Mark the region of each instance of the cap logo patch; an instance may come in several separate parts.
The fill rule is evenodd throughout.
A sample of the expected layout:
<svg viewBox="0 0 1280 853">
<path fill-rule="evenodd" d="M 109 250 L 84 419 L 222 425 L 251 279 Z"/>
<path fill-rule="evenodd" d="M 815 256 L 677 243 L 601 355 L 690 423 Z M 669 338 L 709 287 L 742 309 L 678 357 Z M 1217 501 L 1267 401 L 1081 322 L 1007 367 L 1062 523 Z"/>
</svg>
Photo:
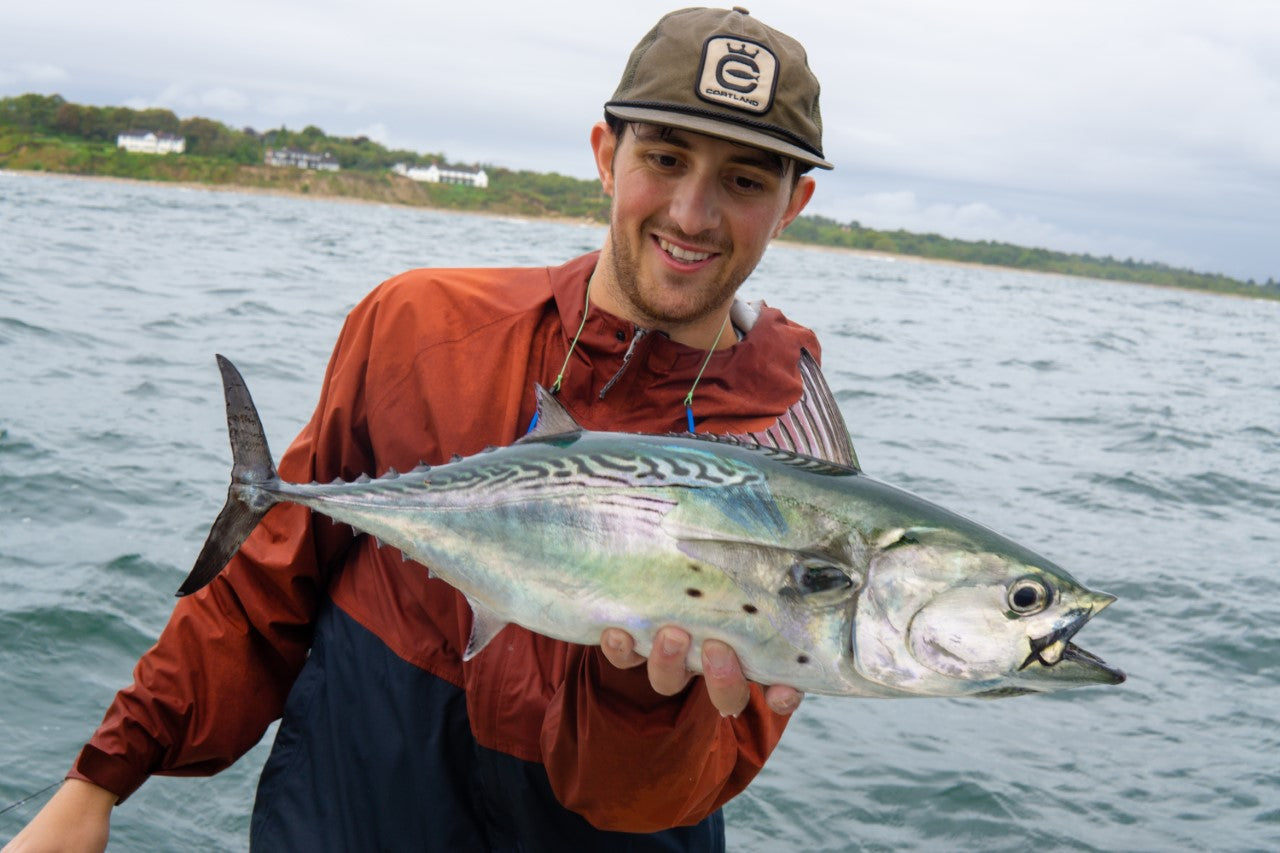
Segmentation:
<svg viewBox="0 0 1280 853">
<path fill-rule="evenodd" d="M 761 114 L 766 113 L 771 107 L 777 80 L 778 64 L 776 56 L 767 48 L 755 42 L 724 36 L 715 36 L 705 43 L 697 92 L 704 101 Z"/>
</svg>

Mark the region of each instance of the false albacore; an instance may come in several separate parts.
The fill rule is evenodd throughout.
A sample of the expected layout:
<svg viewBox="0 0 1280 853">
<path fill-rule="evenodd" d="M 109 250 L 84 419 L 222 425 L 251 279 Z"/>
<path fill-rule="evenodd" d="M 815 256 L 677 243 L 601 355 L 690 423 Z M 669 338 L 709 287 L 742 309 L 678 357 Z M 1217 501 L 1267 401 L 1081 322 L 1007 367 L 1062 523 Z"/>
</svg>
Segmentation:
<svg viewBox="0 0 1280 853">
<path fill-rule="evenodd" d="M 550 393 L 538 388 L 539 426 L 514 444 L 442 464 L 355 482 L 293 484 L 278 479 L 255 407 L 237 369 L 220 355 L 234 463 L 228 499 L 179 595 L 196 592 L 219 572 L 273 504 L 299 503 L 395 547 L 465 595 L 475 616 L 466 658 L 476 655 L 510 622 L 563 641 L 595 645 L 605 627 L 625 628 L 645 654 L 659 626 L 684 627 L 694 639 L 687 665 L 697 672 L 702 640 L 716 638 L 734 647 L 750 680 L 824 694 L 864 696 L 1005 696 L 1124 681 L 1123 673 L 1069 642 L 1085 622 L 1115 599 L 1089 590 L 1045 558 L 965 518 L 860 472 L 843 420 L 816 364 L 806 353 L 800 362 L 805 389 L 800 401 L 769 431 L 739 437 L 663 436 L 584 431 Z"/>
</svg>

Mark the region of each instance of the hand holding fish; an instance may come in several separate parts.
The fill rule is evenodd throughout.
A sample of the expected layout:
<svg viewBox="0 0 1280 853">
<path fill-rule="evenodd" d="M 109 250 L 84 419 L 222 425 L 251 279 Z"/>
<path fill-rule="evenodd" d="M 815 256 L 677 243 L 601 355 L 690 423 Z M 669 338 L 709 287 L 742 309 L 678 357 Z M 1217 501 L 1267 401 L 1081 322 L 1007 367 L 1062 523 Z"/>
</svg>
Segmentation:
<svg viewBox="0 0 1280 853">
<path fill-rule="evenodd" d="M 649 678 L 655 691 L 663 695 L 673 695 L 683 690 L 695 674 L 686 668 L 686 660 L 692 640 L 688 633 L 676 627 L 668 626 L 659 630 L 655 636 L 653 652 L 646 658 L 636 653 L 634 640 L 627 632 L 614 628 L 605 629 L 601 635 L 601 650 L 609 662 L 619 668 L 632 668 L 647 662 Z M 749 701 L 749 688 L 735 652 L 727 644 L 714 640 L 706 640 L 702 648 L 703 678 L 713 705 L 724 715 L 736 717 L 746 708 Z M 765 688 L 766 704 L 777 714 L 788 714 L 797 709 L 804 694 L 787 686 L 775 685 Z"/>
</svg>

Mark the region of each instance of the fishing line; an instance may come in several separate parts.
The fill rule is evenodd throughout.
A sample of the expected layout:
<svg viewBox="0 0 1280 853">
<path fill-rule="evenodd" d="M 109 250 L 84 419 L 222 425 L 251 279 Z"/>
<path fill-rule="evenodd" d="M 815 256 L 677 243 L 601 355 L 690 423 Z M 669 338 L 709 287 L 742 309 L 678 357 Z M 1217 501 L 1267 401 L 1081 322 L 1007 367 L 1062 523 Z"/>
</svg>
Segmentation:
<svg viewBox="0 0 1280 853">
<path fill-rule="evenodd" d="M 59 780 L 38 791 L 34 792 L 19 800 L 3 808 L 0 808 L 0 814 L 4 814 L 61 785 L 63 780 Z"/>
</svg>

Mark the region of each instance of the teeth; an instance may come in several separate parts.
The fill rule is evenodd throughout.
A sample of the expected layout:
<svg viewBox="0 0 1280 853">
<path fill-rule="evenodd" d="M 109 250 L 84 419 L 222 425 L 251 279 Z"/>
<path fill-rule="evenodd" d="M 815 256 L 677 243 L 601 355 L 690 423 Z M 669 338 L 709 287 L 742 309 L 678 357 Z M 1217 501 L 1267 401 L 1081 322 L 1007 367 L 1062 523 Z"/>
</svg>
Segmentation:
<svg viewBox="0 0 1280 853">
<path fill-rule="evenodd" d="M 676 259 L 687 262 L 695 262 L 704 260 L 710 257 L 712 253 L 708 252 L 696 252 L 683 249 L 659 238 L 660 247 L 666 252 Z"/>
<path fill-rule="evenodd" d="M 1039 655 L 1040 659 L 1047 665 L 1051 666 L 1057 663 L 1061 658 L 1065 650 L 1067 644 L 1067 640 L 1059 640 L 1051 644 L 1040 650 Z"/>
</svg>

